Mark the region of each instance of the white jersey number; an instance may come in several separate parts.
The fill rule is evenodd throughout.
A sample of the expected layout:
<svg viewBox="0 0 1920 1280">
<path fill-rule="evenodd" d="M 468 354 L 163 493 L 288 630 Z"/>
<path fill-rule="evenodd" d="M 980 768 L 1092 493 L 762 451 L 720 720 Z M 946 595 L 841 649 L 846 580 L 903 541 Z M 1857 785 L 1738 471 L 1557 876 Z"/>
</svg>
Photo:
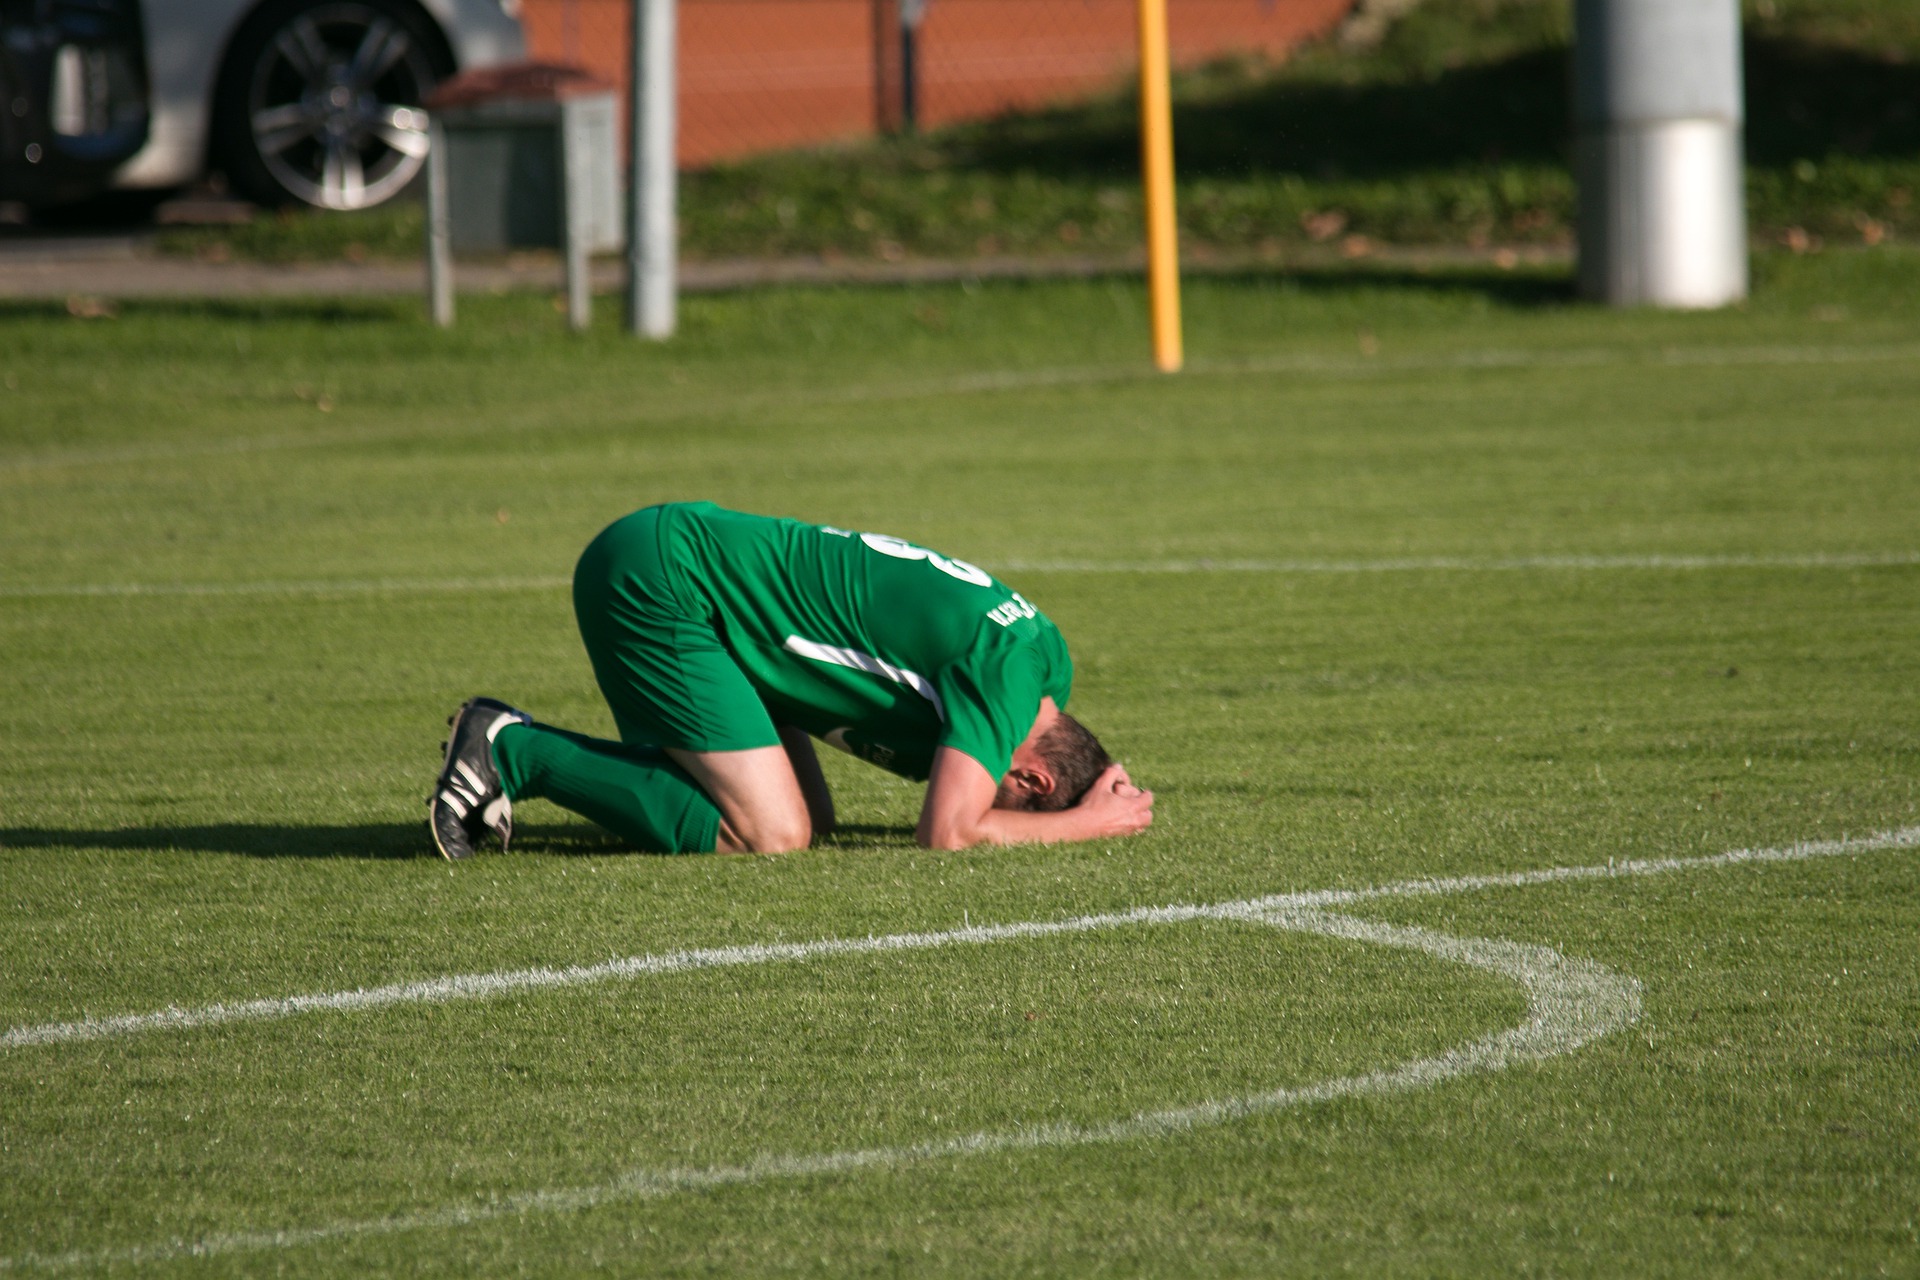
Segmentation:
<svg viewBox="0 0 1920 1280">
<path fill-rule="evenodd" d="M 872 550 L 892 557 L 909 560 L 926 560 L 939 570 L 959 580 L 978 586 L 987 587 L 992 585 L 991 576 L 979 568 L 965 561 L 950 558 L 890 536 L 871 533 L 859 534 L 862 542 Z"/>
</svg>

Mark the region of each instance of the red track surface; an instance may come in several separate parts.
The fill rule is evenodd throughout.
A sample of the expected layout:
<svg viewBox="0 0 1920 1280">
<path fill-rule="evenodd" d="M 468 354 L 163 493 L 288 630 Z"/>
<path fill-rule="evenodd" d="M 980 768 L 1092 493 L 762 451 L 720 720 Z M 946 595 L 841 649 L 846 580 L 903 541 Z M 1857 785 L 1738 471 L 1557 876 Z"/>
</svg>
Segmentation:
<svg viewBox="0 0 1920 1280">
<path fill-rule="evenodd" d="M 680 158 L 685 165 L 871 134 L 877 125 L 873 0 L 681 0 L 680 21 Z M 920 123 L 933 125 L 1066 99 L 1112 86 L 1131 74 L 1135 63 L 1135 0 L 929 0 L 921 33 Z M 1235 51 L 1277 55 L 1334 27 L 1354 0 L 1168 0 L 1175 62 L 1189 65 Z M 581 64 L 626 87 L 630 0 L 522 0 L 532 55 Z"/>
</svg>

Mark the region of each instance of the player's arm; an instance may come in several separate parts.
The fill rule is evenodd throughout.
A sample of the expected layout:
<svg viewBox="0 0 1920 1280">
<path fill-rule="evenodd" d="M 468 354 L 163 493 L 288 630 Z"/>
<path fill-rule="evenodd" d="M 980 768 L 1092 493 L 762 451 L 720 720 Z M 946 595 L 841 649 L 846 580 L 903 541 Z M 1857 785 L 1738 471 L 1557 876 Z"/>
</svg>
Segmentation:
<svg viewBox="0 0 1920 1280">
<path fill-rule="evenodd" d="M 993 808 L 998 785 L 987 769 L 967 753 L 943 745 L 936 750 L 916 838 L 924 847 L 953 850 L 981 843 L 999 844 L 1078 841 L 1134 835 L 1152 823 L 1152 793 L 1133 786 L 1124 769 L 1117 764 L 1104 771 L 1077 805 L 1057 812 L 1032 812 Z"/>
<path fill-rule="evenodd" d="M 835 828 L 835 815 L 832 797 L 810 737 L 805 731 L 791 726 L 779 726 L 778 733 L 799 785 L 811 820 L 812 834 L 817 837 L 831 834 Z"/>
</svg>

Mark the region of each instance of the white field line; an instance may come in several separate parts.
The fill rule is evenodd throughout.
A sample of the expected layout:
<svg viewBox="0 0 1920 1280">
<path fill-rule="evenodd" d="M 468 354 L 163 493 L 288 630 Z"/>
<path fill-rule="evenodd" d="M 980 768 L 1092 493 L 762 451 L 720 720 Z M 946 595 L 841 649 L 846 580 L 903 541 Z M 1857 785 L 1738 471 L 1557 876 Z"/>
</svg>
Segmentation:
<svg viewBox="0 0 1920 1280">
<path fill-rule="evenodd" d="M 1458 572 L 1766 569 L 1833 569 L 1920 565 L 1920 551 L 1848 553 L 1742 554 L 1545 555 L 1501 557 L 1440 556 L 1372 559 L 1217 559 L 1205 558 L 1127 561 L 1068 560 L 1007 561 L 1000 564 L 1009 572 L 1172 574 L 1210 573 L 1339 574 Z"/>
<path fill-rule="evenodd" d="M 1592 962 L 1569 959 L 1549 948 L 1492 939 L 1464 938 L 1329 913 L 1324 905 L 1617 877 L 1636 877 L 1755 863 L 1792 862 L 1920 846 L 1920 826 L 1873 835 L 1698 857 L 1636 860 L 1508 874 L 1408 881 L 1366 889 L 1284 894 L 1205 907 L 1172 906 L 1046 922 L 867 939 L 679 953 L 678 958 L 709 957 L 713 963 L 745 963 L 961 942 L 979 942 L 1133 924 L 1209 918 L 1238 919 L 1361 942 L 1422 951 L 1440 960 L 1478 967 L 1518 982 L 1528 995 L 1528 1017 L 1519 1025 L 1438 1055 L 1359 1075 L 1140 1114 L 1102 1125 L 1041 1124 L 902 1145 L 803 1155 L 765 1155 L 743 1164 L 699 1169 L 638 1169 L 600 1185 L 523 1192 L 396 1215 L 271 1231 L 241 1232 L 104 1250 L 0 1257 L 0 1271 L 80 1270 L 276 1250 L 433 1229 L 452 1229 L 499 1218 L 580 1211 L 602 1205 L 658 1198 L 686 1191 L 908 1166 L 975 1155 L 1169 1137 L 1237 1119 L 1346 1098 L 1385 1095 L 1429 1087 L 1455 1077 L 1564 1054 L 1637 1020 L 1640 1010 L 1639 984 Z M 697 966 L 662 964 L 647 973 Z"/>
<path fill-rule="evenodd" d="M 200 597 L 249 596 L 313 596 L 554 590 L 570 586 L 570 579 L 558 576 L 510 576 L 502 577 L 388 578 L 241 581 L 237 582 L 113 583 L 27 585 L 0 584 L 0 598 L 30 599 L 41 598 Z"/>
<path fill-rule="evenodd" d="M 1569 959 L 1549 948 L 1491 939 L 1462 938 L 1295 907 L 1248 914 L 1243 918 L 1290 930 L 1424 952 L 1441 960 L 1481 968 L 1519 983 L 1528 995 L 1528 1015 L 1521 1024 L 1443 1053 L 1368 1073 L 1236 1098 L 1149 1112 L 1101 1125 L 1040 1124 L 903 1145 L 796 1156 L 770 1154 L 740 1165 L 689 1169 L 634 1170 L 606 1184 L 508 1194 L 491 1199 L 372 1219 L 341 1221 L 312 1227 L 227 1234 L 118 1249 L 0 1258 L 0 1271 L 83 1269 L 283 1249 L 420 1230 L 456 1228 L 491 1219 L 578 1211 L 606 1204 L 663 1197 L 679 1192 L 880 1169 L 1000 1152 L 1047 1149 L 1168 1137 L 1245 1118 L 1344 1098 L 1386 1095 L 1429 1087 L 1455 1077 L 1563 1055 L 1638 1019 L 1641 1006 L 1638 982 L 1589 962 Z"/>
<path fill-rule="evenodd" d="M 997 567 L 1011 573 L 1053 573 L 1170 574 L 1239 573 L 1289 575 L 1337 575 L 1389 573 L 1556 571 L 1580 572 L 1645 570 L 1686 571 L 1726 569 L 1853 569 L 1920 565 L 1920 551 L 1746 555 L 1741 554 L 1549 555 L 1505 557 L 1413 557 L 1333 560 L 1208 558 L 1124 561 L 1068 560 L 1001 561 Z M 569 578 L 549 575 L 491 577 L 322 579 L 223 582 L 32 584 L 0 584 L 0 599 L 166 597 L 316 596 L 559 590 L 569 586 Z"/>
<path fill-rule="evenodd" d="M 1783 344 L 1642 348 L 1489 349 L 1419 355 L 1340 356 L 1281 353 L 1236 360 L 1194 361 L 1186 369 L 1188 379 L 1287 375 L 1341 379 L 1417 372 L 1635 367 L 1710 368 L 1780 365 L 1825 366 L 1920 362 L 1920 344 Z M 1168 386 L 1162 377 L 1136 364 L 1100 366 L 1075 366 L 985 372 L 895 383 L 852 384 L 828 389 L 799 388 L 698 399 L 640 416 L 622 428 L 848 403 L 878 403 L 1051 388 L 1136 383 Z M 319 449 L 461 435 L 516 435 L 553 429 L 547 423 L 479 423 L 462 429 L 441 424 L 429 430 L 367 428 L 296 434 L 284 433 L 209 441 L 0 453 L 0 473 L 149 462 L 301 449 Z"/>
<path fill-rule="evenodd" d="M 318 1012 L 361 1012 L 401 1005 L 493 998 L 518 992 L 571 987 L 703 969 L 987 943 L 1143 925 L 1173 924 L 1205 919 L 1247 919 L 1278 912 L 1321 909 L 1395 897 L 1420 897 L 1616 877 L 1635 877 L 1752 863 L 1790 862 L 1920 846 L 1920 825 L 1856 838 L 1802 843 L 1775 849 L 1738 850 L 1699 857 L 1637 860 L 1489 875 L 1402 881 L 1380 887 L 1307 891 L 1207 905 L 1167 905 L 1071 918 L 844 939 L 721 947 L 623 958 L 590 965 L 452 975 L 415 982 L 15 1027 L 0 1035 L 0 1050 L 281 1018 Z"/>
</svg>

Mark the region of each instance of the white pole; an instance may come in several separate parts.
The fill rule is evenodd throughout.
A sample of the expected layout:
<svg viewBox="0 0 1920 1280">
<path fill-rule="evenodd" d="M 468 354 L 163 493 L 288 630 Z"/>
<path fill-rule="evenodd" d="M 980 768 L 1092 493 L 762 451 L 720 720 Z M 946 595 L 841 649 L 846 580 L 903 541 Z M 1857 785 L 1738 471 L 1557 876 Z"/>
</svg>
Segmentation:
<svg viewBox="0 0 1920 1280">
<path fill-rule="evenodd" d="M 430 123 L 429 134 L 426 235 L 429 310 L 434 324 L 444 329 L 454 323 L 455 304 L 450 243 L 450 199 L 447 168 L 447 132 L 436 117 Z"/>
<path fill-rule="evenodd" d="M 583 115 L 588 105 L 578 99 L 560 102 L 561 171 L 561 225 L 569 326 L 576 331 L 586 331 L 591 326 L 591 257 L 593 220 L 591 148 Z"/>
<path fill-rule="evenodd" d="M 1747 296 L 1748 267 L 1743 165 L 1743 87 L 1738 0 L 1576 0 L 1575 80 L 1581 289 L 1587 297 L 1613 305 L 1711 309 Z"/>
<path fill-rule="evenodd" d="M 633 0 L 632 79 L 629 120 L 629 212 L 627 234 L 627 327 L 634 334 L 661 341 L 672 336 L 677 326 L 676 0 Z"/>
</svg>

